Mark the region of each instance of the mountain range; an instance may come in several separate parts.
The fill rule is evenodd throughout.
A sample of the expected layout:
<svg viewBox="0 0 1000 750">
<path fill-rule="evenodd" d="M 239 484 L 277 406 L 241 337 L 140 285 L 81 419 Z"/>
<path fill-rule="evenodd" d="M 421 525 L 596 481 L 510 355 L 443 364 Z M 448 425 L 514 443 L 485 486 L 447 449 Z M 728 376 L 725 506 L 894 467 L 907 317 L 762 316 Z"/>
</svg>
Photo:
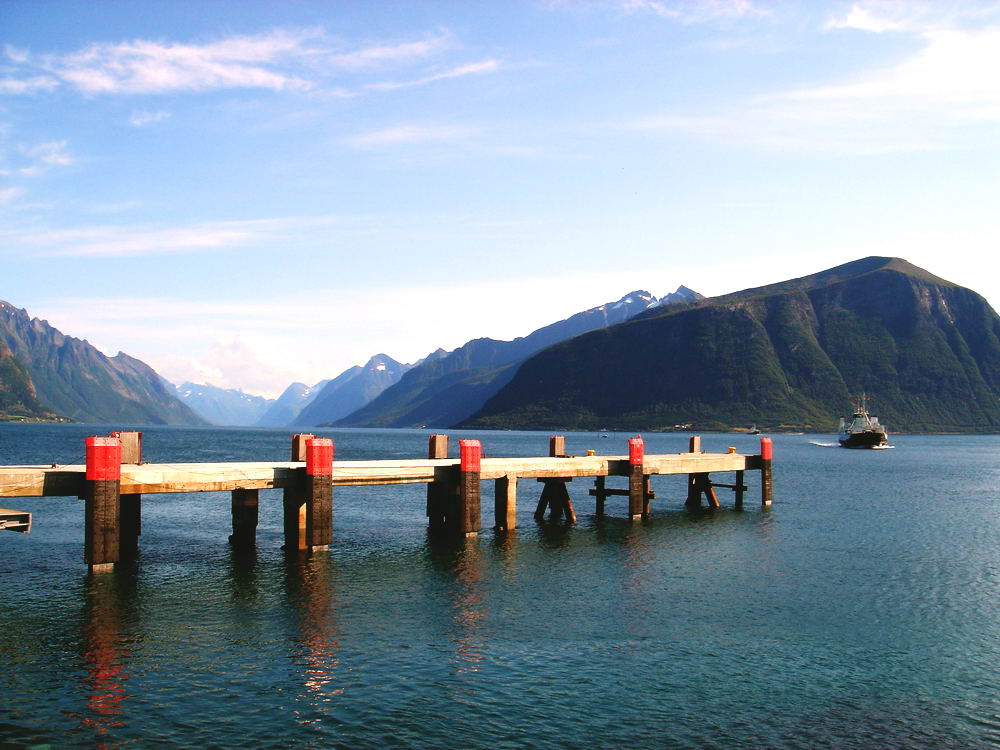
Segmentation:
<svg viewBox="0 0 1000 750">
<path fill-rule="evenodd" d="M 403 375 L 397 383 L 357 410 L 334 423 L 339 426 L 388 427 L 447 427 L 470 416 L 511 379 L 522 361 L 542 349 L 586 332 L 613 326 L 649 309 L 667 309 L 692 303 L 703 297 L 682 285 L 677 290 L 660 299 L 643 290 L 634 291 L 617 300 L 581 312 L 510 341 L 482 338 L 473 340 L 450 352 L 438 350 Z"/>
<path fill-rule="evenodd" d="M 204 420 L 177 399 L 172 390 L 148 365 L 123 353 L 108 357 L 86 341 L 65 335 L 42 320 L 30 317 L 26 311 L 0 300 L 0 392 L 8 394 L 0 414 L 6 418 L 51 418 L 55 415 L 77 421 L 122 424 L 203 424 Z"/>
<path fill-rule="evenodd" d="M 684 287 L 660 300 L 640 290 L 512 340 L 475 339 L 452 351 L 438 350 L 414 365 L 404 365 L 383 354 L 312 387 L 295 382 L 276 401 L 233 390 L 186 383 L 175 389 L 144 363 L 125 354 L 108 357 L 86 341 L 70 337 L 8 303 L 0 301 L 0 419 L 68 419 L 119 424 L 232 424 L 290 426 L 338 425 L 491 428 L 663 430 L 686 424 L 702 431 L 756 425 L 764 429 L 831 430 L 857 393 L 873 394 L 881 421 L 896 431 L 1000 432 L 1000 318 L 981 296 L 897 258 L 868 257 L 807 276 L 708 299 Z"/>
<path fill-rule="evenodd" d="M 869 257 L 808 276 L 700 301 L 682 308 L 649 310 L 624 323 L 579 336 L 539 352 L 522 363 L 506 384 L 461 425 L 474 428 L 599 429 L 658 430 L 691 423 L 697 430 L 754 424 L 771 429 L 832 430 L 856 393 L 874 394 L 878 414 L 891 430 L 910 431 L 995 432 L 1000 430 L 1000 319 L 982 297 L 898 258 Z"/>
</svg>

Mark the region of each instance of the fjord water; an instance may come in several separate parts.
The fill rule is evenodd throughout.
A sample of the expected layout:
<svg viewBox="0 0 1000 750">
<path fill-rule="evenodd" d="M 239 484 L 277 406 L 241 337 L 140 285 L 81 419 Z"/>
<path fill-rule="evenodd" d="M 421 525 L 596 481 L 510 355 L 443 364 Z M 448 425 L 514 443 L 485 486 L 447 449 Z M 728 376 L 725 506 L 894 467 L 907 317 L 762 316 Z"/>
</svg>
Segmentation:
<svg viewBox="0 0 1000 750">
<path fill-rule="evenodd" d="M 735 512 L 730 491 L 720 489 L 721 511 L 686 512 L 682 477 L 654 479 L 653 519 L 636 523 L 623 519 L 624 499 L 609 499 L 607 518 L 595 519 L 586 479 L 569 485 L 580 519 L 575 527 L 531 519 L 540 484 L 519 483 L 519 528 L 514 535 L 492 532 L 491 485 L 484 483 L 484 530 L 476 540 L 437 540 L 426 533 L 423 485 L 335 489 L 334 543 L 329 551 L 301 561 L 282 554 L 280 492 L 263 492 L 256 554 L 232 553 L 227 493 L 144 497 L 140 560 L 111 574 L 89 577 L 82 560 L 82 502 L 74 498 L 6 499 L 2 504 L 35 513 L 32 534 L 0 533 L 0 746 L 430 747 L 967 748 L 1000 746 L 1000 616 L 1000 522 L 998 516 L 1000 436 L 892 436 L 892 451 L 848 451 L 833 447 L 832 435 L 775 435 L 775 503 L 769 511 L 758 507 L 758 473 L 749 471 L 747 509 Z M 285 460 L 289 449 L 286 430 L 146 428 L 143 451 L 148 461 Z M 84 437 L 112 429 L 90 425 L 0 425 L 0 464 L 80 463 Z M 422 457 L 426 452 L 427 431 L 330 430 L 340 459 Z M 544 455 L 545 433 L 477 432 L 489 455 Z M 627 435 L 567 434 L 567 451 L 623 454 Z M 705 434 L 703 449 L 758 452 L 752 436 Z M 647 453 L 685 451 L 686 434 L 646 434 Z"/>
</svg>

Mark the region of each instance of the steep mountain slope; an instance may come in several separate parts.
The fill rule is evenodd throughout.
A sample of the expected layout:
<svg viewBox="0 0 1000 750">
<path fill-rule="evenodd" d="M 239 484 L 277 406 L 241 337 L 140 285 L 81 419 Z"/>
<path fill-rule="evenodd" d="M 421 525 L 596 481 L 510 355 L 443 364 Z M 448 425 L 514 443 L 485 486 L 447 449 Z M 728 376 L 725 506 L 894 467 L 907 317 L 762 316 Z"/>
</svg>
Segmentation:
<svg viewBox="0 0 1000 750">
<path fill-rule="evenodd" d="M 512 377 L 517 365 L 532 354 L 552 344 L 580 334 L 624 321 L 662 301 L 645 291 L 639 290 L 626 295 L 617 301 L 595 307 L 539 329 L 526 336 L 508 342 L 485 338 L 472 340 L 451 352 L 430 357 L 404 375 L 399 382 L 368 404 L 336 423 L 345 426 L 367 426 L 402 427 L 425 426 L 444 427 L 463 419 L 477 410 Z M 695 302 L 701 296 L 684 287 L 665 298 L 671 306 Z"/>
<path fill-rule="evenodd" d="M 291 424 L 298 426 L 314 426 L 331 423 L 344 417 L 365 405 L 398 381 L 412 367 L 398 362 L 384 353 L 380 353 L 370 358 L 364 366 L 351 368 L 327 384 L 311 403 L 304 407 Z"/>
<path fill-rule="evenodd" d="M 146 364 L 123 353 L 109 358 L 87 342 L 64 335 L 44 321 L 30 318 L 25 311 L 0 300 L 0 338 L 26 370 L 36 390 L 38 400 L 60 415 L 84 422 L 106 422 L 140 424 L 204 424 L 203 420 L 177 398 L 170 387 Z"/>
<path fill-rule="evenodd" d="M 51 419 L 56 416 L 37 400 L 34 386 L 26 369 L 15 357 L 4 342 L 0 340 L 0 420 L 13 419 Z"/>
<path fill-rule="evenodd" d="M 707 300 L 685 309 L 651 310 L 624 324 L 587 334 L 541 352 L 524 363 L 510 381 L 465 426 L 493 427 L 665 429 L 679 423 L 693 423 L 701 429 L 746 425 L 831 429 L 849 404 L 850 394 L 863 390 L 875 394 L 877 412 L 892 431 L 1000 431 L 1000 318 L 978 294 L 943 280 L 898 258 L 867 258 L 806 277 Z"/>
<path fill-rule="evenodd" d="M 246 426 L 255 425 L 275 400 L 251 394 L 235 389 L 225 389 L 209 385 L 186 382 L 176 389 L 178 397 L 200 417 L 210 423 L 215 425 Z"/>
<path fill-rule="evenodd" d="M 330 380 L 323 380 L 312 386 L 308 386 L 304 383 L 296 382 L 289 385 L 261 416 L 256 423 L 256 426 L 285 426 L 293 423 L 302 409 L 314 400 Z M 360 368 L 351 368 L 336 379 L 346 377 L 349 372 Z"/>
</svg>

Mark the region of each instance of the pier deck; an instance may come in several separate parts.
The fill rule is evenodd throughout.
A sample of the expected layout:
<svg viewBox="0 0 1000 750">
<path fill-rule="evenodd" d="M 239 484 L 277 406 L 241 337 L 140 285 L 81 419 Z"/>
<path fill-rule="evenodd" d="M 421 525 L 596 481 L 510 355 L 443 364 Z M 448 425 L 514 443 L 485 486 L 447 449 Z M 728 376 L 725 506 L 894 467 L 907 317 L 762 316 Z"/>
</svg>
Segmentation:
<svg viewBox="0 0 1000 750">
<path fill-rule="evenodd" d="M 652 476 L 687 475 L 687 507 L 699 507 L 703 496 L 710 508 L 720 507 L 715 488 L 733 489 L 737 509 L 743 505 L 745 471 L 761 471 L 761 505 L 771 505 L 771 441 L 762 437 L 760 455 L 701 452 L 699 436 L 691 437 L 687 453 L 645 455 L 642 438 L 629 439 L 627 456 L 566 456 L 564 436 L 550 437 L 548 457 L 482 457 L 479 440 L 460 440 L 459 458 L 448 458 L 448 436 L 430 435 L 427 459 L 335 461 L 333 440 L 309 435 L 292 436 L 291 462 L 143 463 L 141 432 L 124 432 L 86 439 L 86 465 L 0 466 L 0 498 L 77 497 L 85 500 L 84 557 L 93 572 L 111 569 L 119 559 L 137 554 L 140 533 L 142 495 L 203 492 L 231 492 L 233 545 L 255 545 L 260 490 L 283 490 L 285 550 L 325 550 L 332 541 L 333 487 L 427 483 L 427 516 L 432 527 L 467 535 L 477 534 L 481 527 L 480 493 L 482 480 L 494 480 L 495 530 L 511 531 L 517 526 L 517 479 L 533 479 L 544 485 L 533 517 L 573 522 L 577 517 L 566 484 L 577 478 L 592 478 L 597 515 L 603 515 L 607 497 L 626 496 L 629 519 L 648 518 L 654 493 L 649 482 Z M 0 528 L 27 531 L 31 523 L 30 513 L 4 509 Z M 735 471 L 735 482 L 727 484 L 711 481 L 710 474 Z M 607 481 L 616 476 L 626 480 L 625 488 L 609 488 Z"/>
<path fill-rule="evenodd" d="M 121 464 L 119 491 L 123 494 L 149 494 L 216 491 L 282 489 L 296 485 L 304 468 L 303 462 L 226 462 L 208 463 Z M 493 480 L 513 474 L 520 478 L 596 477 L 628 476 L 629 456 L 481 458 L 480 480 Z M 331 482 L 333 486 L 352 486 L 430 483 L 459 468 L 460 459 L 438 459 L 338 461 L 332 465 Z M 0 497 L 84 496 L 86 465 L 58 465 L 54 466 L 0 466 Z M 740 454 L 681 453 L 644 456 L 644 474 L 665 475 L 741 471 L 759 468 L 757 457 Z"/>
</svg>

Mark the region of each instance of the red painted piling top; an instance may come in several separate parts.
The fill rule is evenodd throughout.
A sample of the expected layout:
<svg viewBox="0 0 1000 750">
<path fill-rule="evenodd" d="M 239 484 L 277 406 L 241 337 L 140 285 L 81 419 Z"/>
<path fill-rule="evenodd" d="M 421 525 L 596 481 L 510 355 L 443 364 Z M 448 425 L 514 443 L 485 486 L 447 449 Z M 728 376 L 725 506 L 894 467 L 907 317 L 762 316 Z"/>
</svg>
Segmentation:
<svg viewBox="0 0 1000 750">
<path fill-rule="evenodd" d="M 329 438 L 308 438 L 306 442 L 306 475 L 332 475 L 332 467 L 334 456 L 334 441 Z"/>
<path fill-rule="evenodd" d="M 763 437 L 760 439 L 761 449 L 761 458 L 765 460 L 772 460 L 773 448 L 772 443 L 772 439 L 767 437 Z"/>
<path fill-rule="evenodd" d="M 631 465 L 642 465 L 644 460 L 644 443 L 642 438 L 638 436 L 628 440 L 629 452 L 629 461 Z"/>
<path fill-rule="evenodd" d="M 468 439 L 459 441 L 460 451 L 460 471 L 465 472 L 479 472 L 481 469 L 481 462 L 482 449 L 480 440 Z"/>
<path fill-rule="evenodd" d="M 120 439 L 116 437 L 86 437 L 85 442 L 86 468 L 86 480 L 119 480 L 121 475 L 121 462 L 122 448 Z"/>
</svg>

